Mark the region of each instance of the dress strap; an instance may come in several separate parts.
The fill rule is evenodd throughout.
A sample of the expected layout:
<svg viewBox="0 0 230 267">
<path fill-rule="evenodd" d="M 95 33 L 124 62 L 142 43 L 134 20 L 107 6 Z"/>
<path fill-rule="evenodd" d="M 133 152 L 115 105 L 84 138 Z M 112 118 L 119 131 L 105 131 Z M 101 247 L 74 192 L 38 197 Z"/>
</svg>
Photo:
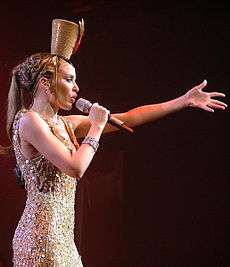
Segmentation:
<svg viewBox="0 0 230 267">
<path fill-rule="evenodd" d="M 75 135 L 74 132 L 72 124 L 69 120 L 66 120 L 62 115 L 61 118 L 64 124 L 68 134 L 69 134 L 71 140 L 76 148 L 77 149 L 79 148 L 79 144 Z"/>
</svg>

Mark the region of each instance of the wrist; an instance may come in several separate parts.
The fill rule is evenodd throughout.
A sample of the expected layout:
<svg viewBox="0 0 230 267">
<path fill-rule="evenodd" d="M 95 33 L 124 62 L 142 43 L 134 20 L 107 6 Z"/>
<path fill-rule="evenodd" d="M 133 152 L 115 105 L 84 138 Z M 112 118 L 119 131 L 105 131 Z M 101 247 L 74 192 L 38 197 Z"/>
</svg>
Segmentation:
<svg viewBox="0 0 230 267">
<path fill-rule="evenodd" d="M 91 123 L 91 129 L 97 131 L 103 131 L 103 130 L 105 126 L 105 124 L 97 123 L 93 122 L 95 123 Z"/>
<path fill-rule="evenodd" d="M 187 107 L 187 99 L 186 95 L 182 95 L 182 96 L 176 98 L 172 100 L 165 102 L 160 105 L 162 105 L 162 109 L 168 113 L 173 112 L 175 112 Z"/>
<path fill-rule="evenodd" d="M 178 109 L 183 109 L 188 107 L 189 105 L 188 98 L 187 94 L 185 94 L 177 98 L 178 102 L 177 100 L 178 104 Z"/>
<path fill-rule="evenodd" d="M 91 126 L 87 134 L 87 136 L 88 136 L 95 138 L 98 142 L 100 138 L 104 128 L 104 126 L 96 124 L 91 124 Z"/>
<path fill-rule="evenodd" d="M 96 152 L 99 146 L 99 143 L 97 139 L 93 137 L 87 136 L 86 136 L 84 140 L 83 139 L 82 144 L 86 144 L 92 147 L 94 151 L 95 152 Z"/>
</svg>

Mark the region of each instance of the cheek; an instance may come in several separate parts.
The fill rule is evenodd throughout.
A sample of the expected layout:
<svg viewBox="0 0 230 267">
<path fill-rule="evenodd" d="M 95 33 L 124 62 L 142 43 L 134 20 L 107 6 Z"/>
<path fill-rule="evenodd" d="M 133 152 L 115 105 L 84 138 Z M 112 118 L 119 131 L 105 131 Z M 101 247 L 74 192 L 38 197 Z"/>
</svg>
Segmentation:
<svg viewBox="0 0 230 267">
<path fill-rule="evenodd" d="M 65 86 L 61 86 L 58 88 L 57 97 L 60 101 L 62 100 L 66 100 L 68 97 L 68 92 L 69 92 L 68 88 L 65 87 Z"/>
</svg>

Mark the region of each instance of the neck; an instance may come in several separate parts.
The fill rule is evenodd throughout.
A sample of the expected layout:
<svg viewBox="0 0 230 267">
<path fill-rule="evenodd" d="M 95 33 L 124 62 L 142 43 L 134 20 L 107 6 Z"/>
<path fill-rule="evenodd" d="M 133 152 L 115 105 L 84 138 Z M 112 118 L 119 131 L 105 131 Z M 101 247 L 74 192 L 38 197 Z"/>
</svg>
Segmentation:
<svg viewBox="0 0 230 267">
<path fill-rule="evenodd" d="M 37 112 L 47 119 L 55 122 L 57 121 L 57 117 L 58 109 L 57 107 L 53 107 L 50 103 L 46 101 L 42 101 L 38 99 L 35 98 L 34 101 L 33 105 L 31 106 L 30 110 L 32 110 Z"/>
</svg>

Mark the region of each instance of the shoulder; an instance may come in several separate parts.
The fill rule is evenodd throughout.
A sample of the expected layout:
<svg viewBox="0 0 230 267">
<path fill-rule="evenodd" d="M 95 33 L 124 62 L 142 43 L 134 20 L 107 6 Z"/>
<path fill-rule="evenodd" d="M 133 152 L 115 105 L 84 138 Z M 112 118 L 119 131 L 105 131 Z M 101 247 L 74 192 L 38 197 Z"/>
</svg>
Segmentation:
<svg viewBox="0 0 230 267">
<path fill-rule="evenodd" d="M 49 130 L 49 126 L 47 124 L 41 117 L 37 112 L 32 111 L 28 111 L 24 113 L 23 114 L 20 119 L 19 128 L 20 134 L 22 134 L 22 136 L 26 136 L 35 134 L 40 132 Z"/>
<path fill-rule="evenodd" d="M 38 113 L 34 111 L 26 111 L 28 112 L 24 112 L 21 116 L 20 121 L 20 125 L 23 126 L 27 126 L 28 124 L 31 125 L 31 124 L 34 125 L 38 124 L 42 122 L 44 123 L 44 121 Z"/>
</svg>

